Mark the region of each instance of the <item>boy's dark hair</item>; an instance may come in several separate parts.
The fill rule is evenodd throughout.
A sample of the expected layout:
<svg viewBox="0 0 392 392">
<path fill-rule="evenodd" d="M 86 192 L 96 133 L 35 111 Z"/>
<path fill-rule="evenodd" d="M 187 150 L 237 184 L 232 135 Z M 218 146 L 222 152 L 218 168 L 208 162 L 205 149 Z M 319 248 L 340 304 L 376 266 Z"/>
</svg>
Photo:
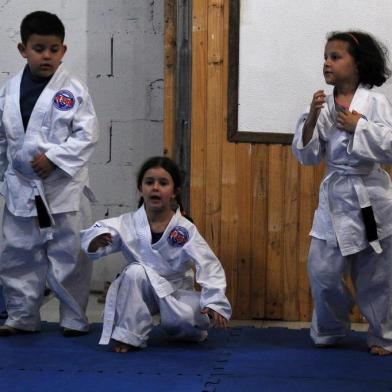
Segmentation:
<svg viewBox="0 0 392 392">
<path fill-rule="evenodd" d="M 180 190 L 182 183 L 183 179 L 179 168 L 175 162 L 171 159 L 166 157 L 159 156 L 155 156 L 150 158 L 144 162 L 139 170 L 137 178 L 137 186 L 139 190 L 141 190 L 143 178 L 146 172 L 147 171 L 152 168 L 156 168 L 160 167 L 167 171 L 173 179 L 174 186 L 174 190 L 176 195 L 176 200 L 181 212 L 184 212 L 180 194 Z M 138 208 L 143 204 L 143 196 L 139 199 Z"/>
<path fill-rule="evenodd" d="M 62 22 L 57 15 L 44 11 L 35 11 L 25 16 L 21 23 L 20 30 L 21 39 L 23 44 L 25 45 L 32 34 L 45 35 L 53 35 L 61 38 L 62 43 L 65 37 L 65 30 L 64 26 Z"/>
<path fill-rule="evenodd" d="M 336 40 L 343 41 L 348 43 L 348 50 L 355 60 L 357 65 L 359 76 L 359 82 L 370 88 L 374 86 L 381 86 L 391 75 L 391 71 L 388 67 L 387 63 L 388 59 L 388 50 L 384 45 L 372 36 L 370 34 L 358 31 L 348 31 L 346 32 L 332 32 L 327 37 L 327 42 Z"/>
</svg>

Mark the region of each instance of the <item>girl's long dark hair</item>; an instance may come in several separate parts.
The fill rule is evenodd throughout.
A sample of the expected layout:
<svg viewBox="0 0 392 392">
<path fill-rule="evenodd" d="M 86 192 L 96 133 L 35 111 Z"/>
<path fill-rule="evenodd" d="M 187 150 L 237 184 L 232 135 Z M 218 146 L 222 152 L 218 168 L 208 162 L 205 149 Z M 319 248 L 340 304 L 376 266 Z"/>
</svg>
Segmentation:
<svg viewBox="0 0 392 392">
<path fill-rule="evenodd" d="M 327 42 L 336 40 L 343 41 L 348 43 L 348 50 L 355 60 L 358 70 L 359 82 L 370 88 L 374 86 L 381 86 L 391 75 L 391 71 L 388 65 L 388 51 L 386 47 L 374 37 L 367 33 L 358 31 L 349 31 L 345 32 L 332 32 L 327 37 Z"/>
</svg>

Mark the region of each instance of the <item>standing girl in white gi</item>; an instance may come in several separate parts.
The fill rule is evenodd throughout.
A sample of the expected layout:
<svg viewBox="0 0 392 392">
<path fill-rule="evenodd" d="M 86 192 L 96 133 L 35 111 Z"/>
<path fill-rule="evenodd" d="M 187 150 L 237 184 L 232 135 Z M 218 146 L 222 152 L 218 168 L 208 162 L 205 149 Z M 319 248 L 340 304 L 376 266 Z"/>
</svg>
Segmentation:
<svg viewBox="0 0 392 392">
<path fill-rule="evenodd" d="M 142 165 L 137 180 L 137 185 L 142 197 L 137 211 L 124 214 L 118 217 L 100 221 L 81 233 L 82 247 L 92 259 L 96 259 L 113 252 L 121 251 L 129 264 L 111 285 L 108 291 L 105 306 L 103 331 L 100 344 L 108 344 L 111 338 L 115 341 L 115 352 L 126 352 L 136 347 L 145 347 L 153 324 L 153 315 L 160 314 L 160 324 L 170 337 L 191 341 L 200 342 L 206 339 L 211 318 L 213 326 L 225 327 L 231 315 L 231 307 L 225 295 L 226 282 L 224 271 L 219 261 L 193 224 L 181 214 L 180 190 L 181 184 L 181 176 L 177 165 L 170 159 L 163 157 L 153 157 Z M 201 287 L 201 293 L 194 290 L 193 265 L 196 271 L 196 281 Z M 173 203 L 178 206 L 173 209 Z"/>
<path fill-rule="evenodd" d="M 26 16 L 21 23 L 21 42 L 18 46 L 19 52 L 27 61 L 25 68 L 5 84 L 0 90 L 0 178 L 3 182 L 1 192 L 5 200 L 3 219 L 3 235 L 1 243 L 0 277 L 8 315 L 6 322 L 0 329 L 0 336 L 7 336 L 19 333 L 38 331 L 40 327 L 40 308 L 47 282 L 60 301 L 60 325 L 65 336 L 77 336 L 87 333 L 89 327 L 85 312 L 88 301 L 92 264 L 86 257 L 81 257 L 79 232 L 84 225 L 83 219 L 90 209 L 85 195 L 90 195 L 87 164 L 98 138 L 98 125 L 96 115 L 87 89 L 65 69 L 61 62 L 66 50 L 64 43 L 64 26 L 56 15 L 43 11 L 36 11 Z"/>
<path fill-rule="evenodd" d="M 367 33 L 351 31 L 329 34 L 325 48 L 324 77 L 327 84 L 334 86 L 333 94 L 327 96 L 322 89 L 315 92 L 309 109 L 299 118 L 293 142 L 293 152 L 301 163 L 314 165 L 325 159 L 327 166 L 327 172 L 320 186 L 319 201 L 310 235 L 312 236 L 308 264 L 308 270 L 314 303 L 314 308 L 311 329 L 311 336 L 317 346 L 329 346 L 335 344 L 348 333 L 350 325 L 349 316 L 354 300 L 343 280 L 346 273 L 350 273 L 356 292 L 356 300 L 362 313 L 369 323 L 368 344 L 372 355 L 390 355 L 392 351 L 392 189 L 389 175 L 380 167 L 380 163 L 392 163 L 392 106 L 384 95 L 371 91 L 372 86 L 381 86 L 390 75 L 386 59 L 386 51 L 380 43 Z"/>
</svg>

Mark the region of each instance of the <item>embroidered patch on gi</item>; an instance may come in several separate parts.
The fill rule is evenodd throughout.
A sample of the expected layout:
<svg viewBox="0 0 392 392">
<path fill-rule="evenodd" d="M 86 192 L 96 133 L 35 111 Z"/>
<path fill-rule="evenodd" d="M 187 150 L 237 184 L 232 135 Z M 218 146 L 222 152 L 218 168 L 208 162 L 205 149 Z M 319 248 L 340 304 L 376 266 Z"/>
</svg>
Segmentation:
<svg viewBox="0 0 392 392">
<path fill-rule="evenodd" d="M 167 239 L 168 243 L 173 246 L 176 247 L 182 247 L 187 242 L 189 238 L 189 234 L 186 228 L 185 228 L 181 226 L 175 226 L 173 230 L 170 233 Z"/>
<path fill-rule="evenodd" d="M 55 95 L 53 101 L 54 106 L 58 109 L 63 111 L 67 111 L 73 108 L 73 107 L 75 103 L 75 98 L 73 94 L 70 91 L 66 90 L 59 90 Z"/>
<path fill-rule="evenodd" d="M 100 223 L 96 223 L 92 226 L 95 228 L 102 228 L 103 227 Z"/>
</svg>

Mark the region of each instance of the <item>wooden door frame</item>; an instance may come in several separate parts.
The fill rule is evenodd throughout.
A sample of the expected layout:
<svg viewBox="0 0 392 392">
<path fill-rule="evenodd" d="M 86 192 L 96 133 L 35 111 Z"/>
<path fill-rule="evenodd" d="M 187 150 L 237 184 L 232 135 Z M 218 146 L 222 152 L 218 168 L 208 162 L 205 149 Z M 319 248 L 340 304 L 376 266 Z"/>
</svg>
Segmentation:
<svg viewBox="0 0 392 392">
<path fill-rule="evenodd" d="M 189 211 L 190 198 L 191 140 L 191 81 L 192 45 L 191 41 L 192 31 L 192 0 L 165 0 L 165 83 L 164 104 L 165 110 L 164 133 L 164 154 L 174 159 L 179 166 L 184 176 L 184 181 L 181 194 L 184 208 Z"/>
<path fill-rule="evenodd" d="M 240 131 L 238 127 L 238 110 L 239 104 L 238 100 L 239 86 L 239 59 L 240 29 L 240 0 L 229 0 L 229 51 L 228 66 L 229 70 L 228 79 L 228 141 L 232 142 L 253 143 L 276 144 L 292 144 L 293 134 L 273 132 L 256 132 Z"/>
</svg>

